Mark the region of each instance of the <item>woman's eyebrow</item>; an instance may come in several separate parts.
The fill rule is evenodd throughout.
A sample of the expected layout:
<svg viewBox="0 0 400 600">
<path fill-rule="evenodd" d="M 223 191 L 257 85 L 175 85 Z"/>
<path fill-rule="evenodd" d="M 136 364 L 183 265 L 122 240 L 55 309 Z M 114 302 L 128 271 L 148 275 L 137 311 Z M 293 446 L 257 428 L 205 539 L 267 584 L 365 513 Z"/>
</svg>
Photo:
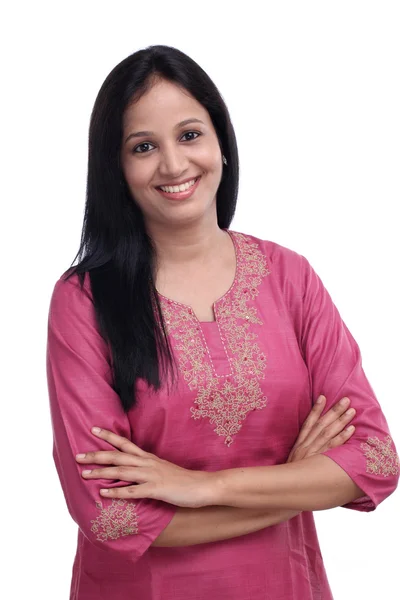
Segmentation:
<svg viewBox="0 0 400 600">
<path fill-rule="evenodd" d="M 154 132 L 148 131 L 140 131 L 132 133 L 126 138 L 125 143 L 127 143 L 130 138 L 134 137 L 138 137 L 149 136 L 154 135 Z M 190 118 L 180 122 L 175 125 L 174 129 L 176 129 L 187 124 L 194 122 L 196 122 L 204 124 L 200 119 L 194 118 Z"/>
</svg>

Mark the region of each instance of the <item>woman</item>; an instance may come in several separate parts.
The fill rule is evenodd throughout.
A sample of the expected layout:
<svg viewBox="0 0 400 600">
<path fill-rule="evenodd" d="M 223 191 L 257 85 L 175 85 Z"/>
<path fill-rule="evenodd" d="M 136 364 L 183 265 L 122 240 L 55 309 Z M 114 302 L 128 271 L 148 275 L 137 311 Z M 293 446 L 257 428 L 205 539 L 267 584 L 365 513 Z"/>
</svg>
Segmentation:
<svg viewBox="0 0 400 600">
<path fill-rule="evenodd" d="M 228 229 L 236 207 L 239 165 L 234 131 L 224 101 L 206 73 L 184 53 L 167 46 L 154 46 L 136 52 L 117 65 L 107 77 L 96 100 L 90 123 L 87 200 L 79 263 L 56 282 L 49 310 L 47 369 L 54 438 L 54 458 L 70 513 L 79 527 L 70 598 L 76 600 L 179 600 L 183 599 L 298 600 L 332 599 L 321 556 L 312 511 L 340 506 L 370 512 L 396 489 L 400 464 L 384 415 L 363 371 L 359 349 L 318 276 L 304 257 L 278 244 Z"/>
</svg>

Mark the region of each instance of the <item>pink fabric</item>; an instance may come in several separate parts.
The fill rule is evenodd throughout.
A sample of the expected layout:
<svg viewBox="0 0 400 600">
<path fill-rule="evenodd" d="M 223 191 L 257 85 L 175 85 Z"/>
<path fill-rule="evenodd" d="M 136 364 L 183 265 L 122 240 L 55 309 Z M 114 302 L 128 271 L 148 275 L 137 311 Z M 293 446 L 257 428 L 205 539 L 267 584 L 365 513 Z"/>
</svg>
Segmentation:
<svg viewBox="0 0 400 600">
<path fill-rule="evenodd" d="M 142 379 L 138 381 L 139 405 L 125 415 L 113 390 L 108 346 L 98 332 L 88 278 L 81 293 L 76 275 L 66 283 L 60 278 L 55 285 L 49 311 L 47 371 L 54 440 L 54 458 L 69 511 L 79 528 L 70 600 L 229 600 L 328 600 L 332 597 L 322 560 L 312 512 L 305 512 L 287 522 L 251 534 L 224 541 L 179 548 L 157 548 L 150 545 L 174 516 L 176 507 L 156 500 L 117 501 L 100 497 L 99 488 L 122 485 L 120 481 L 84 480 L 74 454 L 84 451 L 111 448 L 89 432 L 95 424 L 129 438 L 145 450 L 187 468 L 212 471 L 243 466 L 271 465 L 284 463 L 316 398 L 322 393 L 327 397 L 327 409 L 346 394 L 357 411 L 355 435 L 343 446 L 325 452 L 365 491 L 365 496 L 345 507 L 369 512 L 394 491 L 398 481 L 398 459 L 384 415 L 362 369 L 359 349 L 315 272 L 304 257 L 273 242 L 229 230 L 237 253 L 236 279 L 228 292 L 214 304 L 216 322 L 200 323 L 190 308 L 160 296 L 172 344 L 179 361 L 181 378 L 175 393 L 168 394 L 165 387 L 155 394 Z"/>
</svg>

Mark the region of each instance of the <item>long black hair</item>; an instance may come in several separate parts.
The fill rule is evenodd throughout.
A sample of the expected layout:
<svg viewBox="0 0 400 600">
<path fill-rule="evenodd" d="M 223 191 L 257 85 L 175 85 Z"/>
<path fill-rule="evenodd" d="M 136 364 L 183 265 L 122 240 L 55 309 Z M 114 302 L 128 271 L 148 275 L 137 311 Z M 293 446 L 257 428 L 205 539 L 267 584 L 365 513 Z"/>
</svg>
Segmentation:
<svg viewBox="0 0 400 600">
<path fill-rule="evenodd" d="M 135 382 L 140 377 L 156 390 L 161 387 L 160 364 L 167 375 L 169 366 L 173 381 L 175 361 L 168 338 L 154 280 L 156 258 L 155 247 L 146 230 L 143 214 L 129 190 L 120 163 L 120 153 L 123 135 L 123 114 L 128 105 L 139 100 L 159 78 L 172 82 L 187 90 L 209 112 L 223 154 L 227 160 L 217 193 L 217 218 L 219 228 L 229 228 L 235 212 L 238 191 L 239 163 L 236 138 L 227 108 L 219 91 L 208 75 L 194 60 L 178 49 L 164 45 L 153 45 L 129 55 L 109 73 L 99 91 L 92 111 L 89 130 L 87 187 L 84 220 L 79 250 L 72 264 L 78 257 L 79 262 L 63 274 L 65 281 L 76 273 L 83 288 L 85 275 L 89 276 L 95 312 L 101 334 L 110 348 L 113 373 L 113 384 L 125 412 L 136 405 Z"/>
</svg>

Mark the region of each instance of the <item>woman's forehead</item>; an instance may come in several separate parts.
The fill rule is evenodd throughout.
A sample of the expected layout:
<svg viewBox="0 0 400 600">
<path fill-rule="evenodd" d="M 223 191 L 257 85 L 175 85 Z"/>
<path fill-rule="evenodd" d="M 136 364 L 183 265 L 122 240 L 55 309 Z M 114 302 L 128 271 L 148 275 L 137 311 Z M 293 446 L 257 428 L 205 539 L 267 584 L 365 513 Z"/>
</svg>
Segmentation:
<svg viewBox="0 0 400 600">
<path fill-rule="evenodd" d="M 202 120 L 206 125 L 209 118 L 207 110 L 194 98 L 185 90 L 170 82 L 163 81 L 156 84 L 141 97 L 138 101 L 133 103 L 128 106 L 124 114 L 124 124 L 128 127 L 146 130 L 150 130 L 154 126 L 162 126 L 166 124 L 174 126 L 180 121 L 191 118 L 196 118 Z"/>
</svg>

